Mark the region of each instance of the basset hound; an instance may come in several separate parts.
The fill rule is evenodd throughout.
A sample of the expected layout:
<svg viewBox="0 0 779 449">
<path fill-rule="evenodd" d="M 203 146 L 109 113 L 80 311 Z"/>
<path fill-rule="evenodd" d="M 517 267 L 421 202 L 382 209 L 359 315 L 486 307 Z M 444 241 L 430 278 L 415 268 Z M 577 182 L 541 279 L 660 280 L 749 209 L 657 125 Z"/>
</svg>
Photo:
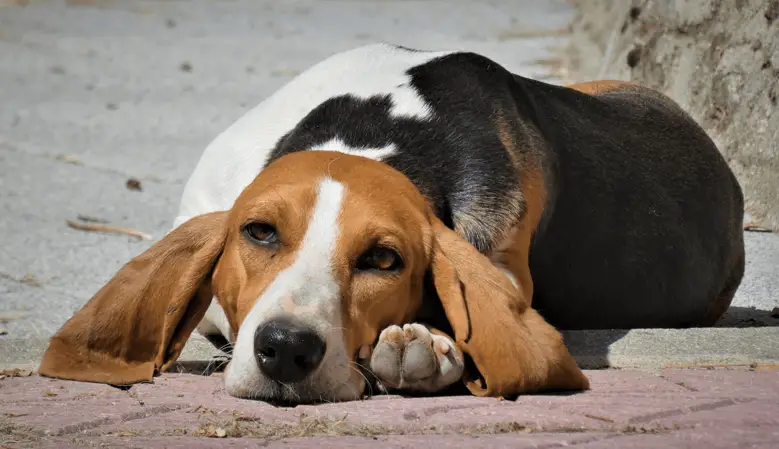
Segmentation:
<svg viewBox="0 0 779 449">
<path fill-rule="evenodd" d="M 743 197 L 739 184 L 712 140 L 676 103 L 659 93 L 627 82 L 603 81 L 560 87 L 513 74 L 494 61 L 475 53 L 421 51 L 378 43 L 333 55 L 302 73 L 221 133 L 207 148 L 186 185 L 172 232 L 124 266 L 52 339 L 38 371 L 44 376 L 121 385 L 148 381 L 175 361 L 192 332 L 222 336 L 232 344 L 232 358 L 224 374 L 225 389 L 233 396 L 295 402 L 353 400 L 370 390 L 369 373 L 383 389 L 429 393 L 460 385 L 475 395 L 490 396 L 589 388 L 589 382 L 567 350 L 558 329 L 708 326 L 728 308 L 744 272 Z"/>
</svg>

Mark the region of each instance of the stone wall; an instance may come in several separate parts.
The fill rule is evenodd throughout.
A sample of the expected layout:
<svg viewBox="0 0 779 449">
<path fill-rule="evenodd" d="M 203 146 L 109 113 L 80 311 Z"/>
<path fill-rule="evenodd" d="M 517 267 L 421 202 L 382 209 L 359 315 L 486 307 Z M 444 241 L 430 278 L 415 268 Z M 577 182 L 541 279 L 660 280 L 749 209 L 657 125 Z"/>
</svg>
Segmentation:
<svg viewBox="0 0 779 449">
<path fill-rule="evenodd" d="M 708 131 L 736 173 L 745 193 L 748 222 L 779 231 L 779 89 L 779 0 L 572 0 L 580 9 L 572 26 L 573 36 L 571 47 L 566 50 L 566 68 L 576 81 L 598 78 L 631 80 L 658 89 L 677 101 Z"/>
</svg>

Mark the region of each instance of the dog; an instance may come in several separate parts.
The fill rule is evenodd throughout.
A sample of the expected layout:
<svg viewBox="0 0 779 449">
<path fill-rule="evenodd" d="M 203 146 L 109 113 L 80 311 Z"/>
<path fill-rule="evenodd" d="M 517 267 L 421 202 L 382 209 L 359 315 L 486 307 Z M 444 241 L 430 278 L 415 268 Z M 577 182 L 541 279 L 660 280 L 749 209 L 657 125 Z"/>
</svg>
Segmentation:
<svg viewBox="0 0 779 449">
<path fill-rule="evenodd" d="M 148 250 L 131 260 L 52 338 L 38 372 L 46 376 L 119 385 L 148 381 L 175 362 L 192 331 L 225 338 L 232 346 L 232 357 L 224 375 L 227 392 L 238 397 L 297 402 L 354 400 L 366 394 L 373 384 L 387 391 L 434 393 L 462 384 L 474 395 L 491 396 L 589 388 L 589 382 L 566 348 L 558 329 L 682 327 L 711 325 L 727 310 L 744 273 L 743 194 L 730 168 L 704 130 L 672 100 L 653 90 L 626 82 L 600 81 L 562 87 L 515 75 L 484 55 L 457 51 L 423 51 L 377 43 L 335 54 L 296 77 L 224 131 L 208 146 L 187 183 L 172 231 Z"/>
</svg>

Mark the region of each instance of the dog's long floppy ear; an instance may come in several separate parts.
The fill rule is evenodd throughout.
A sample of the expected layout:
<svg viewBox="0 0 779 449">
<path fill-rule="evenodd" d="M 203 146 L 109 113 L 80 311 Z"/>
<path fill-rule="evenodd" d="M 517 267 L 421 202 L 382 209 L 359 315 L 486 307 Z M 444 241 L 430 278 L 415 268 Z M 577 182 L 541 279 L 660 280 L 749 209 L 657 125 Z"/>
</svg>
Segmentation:
<svg viewBox="0 0 779 449">
<path fill-rule="evenodd" d="M 39 373 L 44 376 L 72 380 L 103 383 L 119 386 L 151 381 L 155 373 L 164 370 L 177 359 L 188 338 L 204 314 L 211 300 L 211 272 L 223 249 L 225 241 L 227 212 L 216 212 L 195 217 L 175 229 L 150 248 L 129 262 L 78 311 L 74 314 L 52 338 L 39 368 Z"/>
<path fill-rule="evenodd" d="M 473 363 L 467 363 L 463 379 L 471 393 L 478 396 L 497 396 L 556 390 L 583 390 L 589 388 L 589 382 L 565 347 L 561 334 L 529 306 L 530 298 L 526 300 L 504 273 L 455 232 L 446 227 L 440 220 L 433 218 L 433 226 L 436 239 L 431 269 L 435 287 L 453 331 L 456 344 Z"/>
</svg>

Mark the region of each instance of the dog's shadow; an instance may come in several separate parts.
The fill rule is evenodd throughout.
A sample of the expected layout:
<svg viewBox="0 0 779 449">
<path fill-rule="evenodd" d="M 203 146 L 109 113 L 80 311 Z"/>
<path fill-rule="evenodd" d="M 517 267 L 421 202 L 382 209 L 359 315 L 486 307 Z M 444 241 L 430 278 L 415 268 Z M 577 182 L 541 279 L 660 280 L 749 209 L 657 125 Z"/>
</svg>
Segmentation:
<svg viewBox="0 0 779 449">
<path fill-rule="evenodd" d="M 610 330 L 590 330 L 562 331 L 567 347 L 582 369 L 602 369 L 612 367 L 613 363 L 612 346 L 626 336 L 632 330 L 626 329 L 614 329 Z M 772 327 L 779 326 L 779 314 L 775 311 L 766 311 L 753 308 L 733 306 L 729 308 L 712 328 L 743 328 Z M 620 354 L 623 356 L 631 354 Z M 669 360 L 669 364 L 674 361 Z M 621 351 L 625 351 L 624 347 Z"/>
<path fill-rule="evenodd" d="M 171 373 L 190 374 L 205 376 L 210 376 L 219 375 L 223 373 L 231 359 L 233 346 L 222 335 L 207 335 L 205 338 L 219 354 L 206 360 L 178 360 L 169 367 L 167 372 Z"/>
<path fill-rule="evenodd" d="M 779 311 L 771 311 L 761 310 L 751 307 L 730 307 L 714 327 L 739 328 L 768 327 L 779 327 Z"/>
</svg>

